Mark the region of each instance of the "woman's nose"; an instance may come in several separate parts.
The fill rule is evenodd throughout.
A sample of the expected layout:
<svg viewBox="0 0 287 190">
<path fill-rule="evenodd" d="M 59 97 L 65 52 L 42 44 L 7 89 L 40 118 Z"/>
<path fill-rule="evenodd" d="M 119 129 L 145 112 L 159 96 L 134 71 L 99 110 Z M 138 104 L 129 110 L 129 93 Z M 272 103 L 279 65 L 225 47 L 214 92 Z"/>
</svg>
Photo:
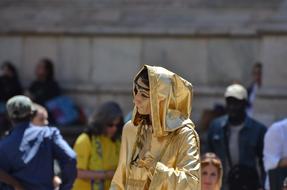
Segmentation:
<svg viewBox="0 0 287 190">
<path fill-rule="evenodd" d="M 210 174 L 208 177 L 208 181 L 211 182 L 212 180 L 212 176 Z"/>
<path fill-rule="evenodd" d="M 134 102 L 135 104 L 139 104 L 140 102 L 140 97 L 139 93 L 136 93 L 134 97 Z"/>
</svg>

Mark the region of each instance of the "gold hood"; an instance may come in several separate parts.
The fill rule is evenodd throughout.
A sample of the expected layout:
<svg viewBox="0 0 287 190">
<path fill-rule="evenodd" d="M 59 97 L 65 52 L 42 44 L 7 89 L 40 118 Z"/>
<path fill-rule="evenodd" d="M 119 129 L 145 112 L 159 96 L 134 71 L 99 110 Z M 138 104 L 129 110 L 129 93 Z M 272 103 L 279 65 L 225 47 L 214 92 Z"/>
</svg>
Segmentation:
<svg viewBox="0 0 287 190">
<path fill-rule="evenodd" d="M 145 68 L 148 70 L 149 84 L 150 90 L 151 112 L 153 130 L 156 137 L 166 136 L 169 132 L 174 131 L 186 125 L 194 127 L 193 122 L 189 119 L 191 111 L 192 103 L 193 90 L 192 89 L 192 84 L 187 81 L 176 74 L 166 69 L 161 67 L 145 65 L 139 72 L 136 76 Z M 139 125 L 140 120 L 140 116 L 135 105 L 133 112 L 132 122 L 135 126 Z"/>
</svg>

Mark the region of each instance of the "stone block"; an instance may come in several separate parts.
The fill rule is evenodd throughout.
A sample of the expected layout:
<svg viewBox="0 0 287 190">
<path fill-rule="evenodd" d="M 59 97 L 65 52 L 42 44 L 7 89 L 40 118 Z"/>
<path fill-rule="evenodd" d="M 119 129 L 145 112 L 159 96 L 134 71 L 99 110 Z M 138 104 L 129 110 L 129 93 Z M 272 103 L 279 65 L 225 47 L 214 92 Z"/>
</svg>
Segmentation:
<svg viewBox="0 0 287 190">
<path fill-rule="evenodd" d="M 165 67 L 180 75 L 184 78 L 188 80 L 195 85 L 198 84 L 203 84 L 203 85 L 207 83 L 207 57 L 206 40 L 202 39 L 172 39 L 145 39 L 143 47 L 143 62 L 150 65 L 156 65 Z"/>
<path fill-rule="evenodd" d="M 18 73 L 21 78 L 23 76 L 22 69 L 23 48 L 22 47 L 22 38 L 18 36 L 16 37 L 3 36 L 1 37 L 0 38 L 0 64 L 2 64 L 4 60 L 5 61 L 11 61 L 15 66 L 18 70 Z"/>
<path fill-rule="evenodd" d="M 257 39 L 251 39 L 212 39 L 208 41 L 208 53 L 207 57 L 208 61 L 207 79 L 209 85 L 214 85 L 225 86 L 230 84 L 233 82 L 239 82 L 245 85 L 249 85 L 252 66 L 259 58 L 259 45 Z"/>
<path fill-rule="evenodd" d="M 64 82 L 73 83 L 89 83 L 91 78 L 92 70 L 91 70 L 93 62 L 92 61 L 92 39 L 88 37 L 62 37 L 59 41 L 59 70 L 61 71 L 61 75 L 59 75 L 59 79 Z"/>
<path fill-rule="evenodd" d="M 57 37 L 24 37 L 23 40 L 23 65 L 22 69 L 24 78 L 23 78 L 25 82 L 32 81 L 35 77 L 34 70 L 35 72 L 35 67 L 39 61 L 39 60 L 43 58 L 47 58 L 51 59 L 54 63 L 56 79 L 62 75 L 62 71 L 58 69 L 61 67 L 60 66 L 59 57 L 58 55 L 59 51 L 59 42 Z"/>
<path fill-rule="evenodd" d="M 92 52 L 93 56 L 92 61 L 92 76 L 91 78 L 94 83 L 102 85 L 114 84 L 115 85 L 132 85 L 133 78 L 139 69 L 141 62 L 141 40 L 136 38 L 115 38 L 94 38 Z"/>
<path fill-rule="evenodd" d="M 261 57 L 263 64 L 264 68 L 263 75 L 263 85 L 267 88 L 278 88 L 287 89 L 287 85 L 286 81 L 287 77 L 287 37 L 282 36 L 267 36 L 269 37 L 265 37 L 262 43 Z"/>
</svg>

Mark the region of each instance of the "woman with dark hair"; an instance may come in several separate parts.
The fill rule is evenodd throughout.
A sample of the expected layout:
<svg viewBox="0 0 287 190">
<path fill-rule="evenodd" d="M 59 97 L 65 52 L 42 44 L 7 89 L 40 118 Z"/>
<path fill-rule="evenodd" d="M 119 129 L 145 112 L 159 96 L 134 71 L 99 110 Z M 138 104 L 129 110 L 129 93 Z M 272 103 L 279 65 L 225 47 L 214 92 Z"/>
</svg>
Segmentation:
<svg viewBox="0 0 287 190">
<path fill-rule="evenodd" d="M 60 87 L 54 78 L 54 66 L 53 62 L 49 59 L 45 58 L 40 60 L 40 61 L 37 65 L 35 71 L 36 76 L 36 80 L 32 82 L 32 83 L 29 88 L 29 95 L 33 101 L 39 104 L 44 105 L 48 101 L 60 95 L 61 93 Z"/>
<path fill-rule="evenodd" d="M 10 62 L 9 61 L 5 61 L 1 66 L 0 87 L 0 139 L 10 128 L 10 123 L 8 117 L 6 113 L 6 101 L 12 97 L 16 95 L 18 95 L 22 94 L 22 87 L 18 78 L 18 74 L 16 69 L 14 65 Z"/>
<path fill-rule="evenodd" d="M 105 190 L 109 189 L 110 183 L 117 165 L 118 161 L 119 152 L 120 146 L 120 141 L 121 133 L 123 125 L 123 115 L 122 111 L 120 107 L 117 103 L 113 102 L 108 102 L 99 107 L 99 108 L 91 118 L 89 126 L 77 139 L 74 146 L 74 149 L 77 154 L 77 161 L 78 175 L 74 185 L 73 190 Z"/>
<path fill-rule="evenodd" d="M 7 61 L 3 63 L 1 67 L 2 74 L 0 77 L 0 101 L 6 102 L 8 99 L 16 95 L 21 95 L 22 93 L 22 87 L 19 80 L 17 71 L 15 67 L 11 62 Z"/>
<path fill-rule="evenodd" d="M 123 129 L 121 146 L 119 163 L 111 184 L 111 190 L 188 190 L 200 190 L 201 183 L 199 147 L 199 139 L 195 129 L 193 122 L 189 119 L 191 111 L 192 95 L 192 85 L 187 81 L 175 74 L 161 67 L 151 66 L 145 65 L 136 76 L 134 82 L 134 103 L 135 105 L 132 120 L 127 123 Z"/>
</svg>

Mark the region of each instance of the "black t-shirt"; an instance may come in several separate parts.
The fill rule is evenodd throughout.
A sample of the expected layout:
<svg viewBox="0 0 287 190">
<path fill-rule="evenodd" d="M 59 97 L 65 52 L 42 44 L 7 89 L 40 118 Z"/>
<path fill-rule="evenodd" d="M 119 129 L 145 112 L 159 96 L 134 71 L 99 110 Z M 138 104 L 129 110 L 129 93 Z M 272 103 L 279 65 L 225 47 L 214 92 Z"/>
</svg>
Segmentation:
<svg viewBox="0 0 287 190">
<path fill-rule="evenodd" d="M 1 76 L 0 79 L 0 101 L 6 102 L 8 99 L 16 95 L 21 95 L 23 93 L 21 84 L 20 83 L 17 78 L 12 78 L 4 76 Z"/>
<path fill-rule="evenodd" d="M 59 86 L 57 82 L 53 80 L 48 80 L 46 81 L 34 81 L 31 85 L 29 89 L 29 91 L 32 95 L 33 101 L 34 101 L 39 104 L 43 105 L 48 101 L 60 95 L 61 93 L 60 87 Z"/>
</svg>

